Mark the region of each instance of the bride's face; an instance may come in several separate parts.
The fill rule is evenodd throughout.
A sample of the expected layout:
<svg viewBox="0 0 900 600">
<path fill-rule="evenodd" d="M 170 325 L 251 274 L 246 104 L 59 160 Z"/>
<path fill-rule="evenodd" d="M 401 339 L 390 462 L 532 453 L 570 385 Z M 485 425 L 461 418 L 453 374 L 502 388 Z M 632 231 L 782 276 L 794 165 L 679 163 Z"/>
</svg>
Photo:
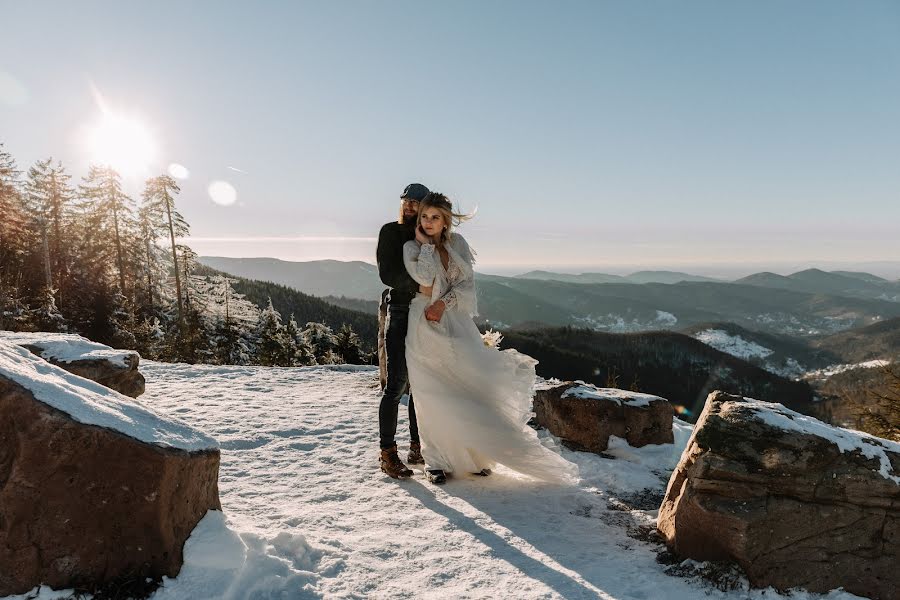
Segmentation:
<svg viewBox="0 0 900 600">
<path fill-rule="evenodd" d="M 427 235 L 432 237 L 440 235 L 445 226 L 443 215 L 437 208 L 429 207 L 422 211 L 420 218 L 420 224 Z"/>
</svg>

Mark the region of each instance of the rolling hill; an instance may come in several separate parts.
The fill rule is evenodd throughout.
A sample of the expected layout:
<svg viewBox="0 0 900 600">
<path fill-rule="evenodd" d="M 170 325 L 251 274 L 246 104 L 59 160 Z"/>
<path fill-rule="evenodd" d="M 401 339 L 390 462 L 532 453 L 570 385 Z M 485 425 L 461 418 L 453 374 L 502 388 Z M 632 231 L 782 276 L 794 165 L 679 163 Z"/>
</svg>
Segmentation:
<svg viewBox="0 0 900 600">
<path fill-rule="evenodd" d="M 818 294 L 824 294 L 900 302 L 900 282 L 892 282 L 866 273 L 844 272 L 828 272 L 817 269 L 808 269 L 785 276 L 767 272 L 754 274 L 736 281 L 735 283 Z"/>
<path fill-rule="evenodd" d="M 198 260 L 204 265 L 243 278 L 280 284 L 314 296 L 342 296 L 376 301 L 384 287 L 379 280 L 376 265 L 358 261 L 347 262 L 332 260 L 325 260 L 302 262 L 293 262 L 270 258 L 246 258 L 202 257 Z"/>
</svg>

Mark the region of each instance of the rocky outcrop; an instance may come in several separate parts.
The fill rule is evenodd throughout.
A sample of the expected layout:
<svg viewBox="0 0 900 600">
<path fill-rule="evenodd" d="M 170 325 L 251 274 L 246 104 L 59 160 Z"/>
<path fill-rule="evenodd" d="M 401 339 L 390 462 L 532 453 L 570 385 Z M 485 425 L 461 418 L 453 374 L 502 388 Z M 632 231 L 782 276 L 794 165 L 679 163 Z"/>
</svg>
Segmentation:
<svg viewBox="0 0 900 600">
<path fill-rule="evenodd" d="M 138 578 L 178 575 L 182 562 L 182 545 L 208 509 L 220 509 L 217 486 L 219 454 L 215 441 L 183 423 L 157 415 L 137 402 L 51 365 L 23 349 L 0 341 L 0 596 L 23 593 L 43 583 L 54 588 L 86 588 Z"/>
<path fill-rule="evenodd" d="M 137 352 L 129 350 L 118 350 L 91 341 L 78 335 L 42 332 L 26 333 L 1 331 L 0 340 L 22 346 L 35 354 L 75 375 L 94 381 L 125 395 L 135 398 L 145 392 L 145 379 L 138 369 L 140 357 Z"/>
<path fill-rule="evenodd" d="M 631 446 L 638 447 L 650 444 L 672 443 L 674 438 L 672 426 L 674 413 L 673 408 L 668 401 L 660 397 L 611 388 L 599 388 L 579 383 L 568 382 L 563 384 L 537 390 L 534 399 L 534 410 L 537 423 L 562 439 L 563 443 L 572 448 L 598 453 L 607 449 L 609 437 L 613 435 L 625 439 Z"/>
<path fill-rule="evenodd" d="M 883 600 L 900 598 L 900 444 L 828 425 L 777 405 L 716 392 L 709 396 L 691 438 L 671 479 L 659 513 L 658 528 L 677 557 L 701 560 L 728 560 L 738 562 L 754 587 L 772 586 L 782 591 L 796 586 L 820 593 L 840 587 L 855 594 Z"/>
</svg>

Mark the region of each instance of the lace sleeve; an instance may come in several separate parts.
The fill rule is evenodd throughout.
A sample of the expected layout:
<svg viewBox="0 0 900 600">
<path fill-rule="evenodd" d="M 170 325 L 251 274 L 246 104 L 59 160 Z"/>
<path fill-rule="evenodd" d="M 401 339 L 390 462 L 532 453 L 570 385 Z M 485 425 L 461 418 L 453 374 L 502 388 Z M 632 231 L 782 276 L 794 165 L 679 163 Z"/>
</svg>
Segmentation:
<svg viewBox="0 0 900 600">
<path fill-rule="evenodd" d="M 436 274 L 435 261 L 433 256 L 435 248 L 434 244 L 424 244 L 420 246 L 416 241 L 409 241 L 404 246 L 404 264 L 411 277 L 418 283 L 425 286 L 433 286 Z"/>
<path fill-rule="evenodd" d="M 475 291 L 474 280 L 470 277 L 466 277 L 453 285 L 440 299 L 445 303 L 447 309 L 459 308 L 465 312 L 470 312 L 473 314 L 477 314 L 474 301 L 475 295 Z"/>
</svg>

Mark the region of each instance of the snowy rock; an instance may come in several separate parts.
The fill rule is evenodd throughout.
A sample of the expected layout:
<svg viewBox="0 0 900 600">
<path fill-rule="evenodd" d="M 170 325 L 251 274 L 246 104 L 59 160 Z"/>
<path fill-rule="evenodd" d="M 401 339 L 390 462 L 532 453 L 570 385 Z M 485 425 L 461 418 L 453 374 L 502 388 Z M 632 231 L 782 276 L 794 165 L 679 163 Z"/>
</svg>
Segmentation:
<svg viewBox="0 0 900 600">
<path fill-rule="evenodd" d="M 138 369 L 140 357 L 136 351 L 114 349 L 73 334 L 38 332 L 31 333 L 0 331 L 0 340 L 21 346 L 50 362 L 76 375 L 94 381 L 135 399 L 145 391 L 145 379 Z"/>
<path fill-rule="evenodd" d="M 752 586 L 772 586 L 782 591 L 799 586 L 818 593 L 841 587 L 851 593 L 877 599 L 897 598 L 900 581 L 897 558 L 900 553 L 900 444 L 849 430 L 835 428 L 775 404 L 714 392 L 710 396 L 670 482 L 659 514 L 658 529 L 679 558 L 735 561 L 744 569 Z"/>
<path fill-rule="evenodd" d="M 579 383 L 566 382 L 560 385 L 536 390 L 534 402 L 536 421 L 571 447 L 596 453 L 606 450 L 611 434 L 624 439 L 633 447 L 673 442 L 673 408 L 668 401 L 660 397 L 611 388 L 599 388 Z"/>
<path fill-rule="evenodd" d="M 183 544 L 207 510 L 220 508 L 218 493 L 219 452 L 213 439 L 179 421 L 160 416 L 131 399 L 51 365 L 18 346 L 0 341 L 0 596 L 25 592 L 43 583 L 56 589 L 113 584 L 137 577 L 175 576 L 181 568 Z"/>
</svg>

